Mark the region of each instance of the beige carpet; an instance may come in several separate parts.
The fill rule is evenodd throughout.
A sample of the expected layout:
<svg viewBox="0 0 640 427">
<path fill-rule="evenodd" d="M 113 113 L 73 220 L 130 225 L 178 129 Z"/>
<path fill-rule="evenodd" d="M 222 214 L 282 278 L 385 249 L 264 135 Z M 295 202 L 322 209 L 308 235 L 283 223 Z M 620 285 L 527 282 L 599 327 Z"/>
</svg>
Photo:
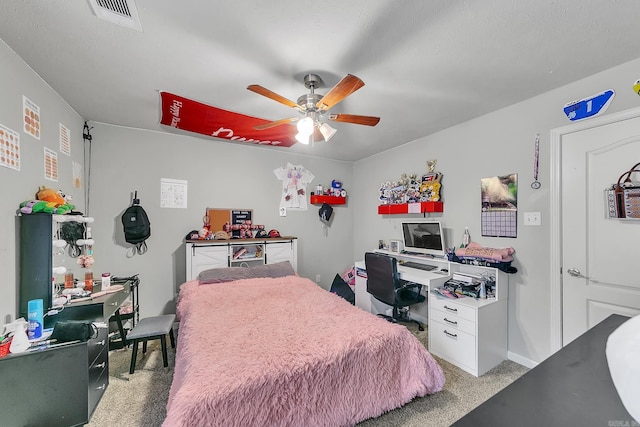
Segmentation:
<svg viewBox="0 0 640 427">
<path fill-rule="evenodd" d="M 110 383 L 88 426 L 95 427 L 161 426 L 166 412 L 165 407 L 173 374 L 174 350 L 169 349 L 169 368 L 162 367 L 162 357 L 158 341 L 149 342 L 148 353 L 143 358 L 140 347 L 136 371 L 132 376 L 128 373 L 131 354 L 130 349 L 112 351 L 110 355 Z M 478 379 L 447 362 L 438 359 L 445 373 L 446 383 L 443 391 L 431 396 L 415 399 L 401 408 L 389 412 L 377 418 L 364 421 L 358 425 L 362 427 L 376 427 L 401 426 L 405 427 L 448 426 L 500 390 L 525 373 L 529 369 L 510 361 L 505 361 Z M 428 336 L 426 331 L 420 332 L 412 325 L 406 325 L 426 346 Z"/>
</svg>

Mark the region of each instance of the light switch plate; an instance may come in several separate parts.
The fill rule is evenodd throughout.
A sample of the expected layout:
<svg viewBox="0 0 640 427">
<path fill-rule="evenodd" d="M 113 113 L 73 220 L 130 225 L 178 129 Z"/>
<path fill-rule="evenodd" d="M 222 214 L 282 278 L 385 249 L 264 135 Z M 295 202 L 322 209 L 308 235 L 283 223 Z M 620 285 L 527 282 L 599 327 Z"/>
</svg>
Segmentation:
<svg viewBox="0 0 640 427">
<path fill-rule="evenodd" d="M 280 207 L 279 209 L 279 213 L 281 217 L 286 217 L 286 208 L 284 207 Z"/>
<path fill-rule="evenodd" d="M 537 226 L 541 225 L 541 216 L 540 212 L 525 212 L 524 215 L 524 225 Z"/>
</svg>

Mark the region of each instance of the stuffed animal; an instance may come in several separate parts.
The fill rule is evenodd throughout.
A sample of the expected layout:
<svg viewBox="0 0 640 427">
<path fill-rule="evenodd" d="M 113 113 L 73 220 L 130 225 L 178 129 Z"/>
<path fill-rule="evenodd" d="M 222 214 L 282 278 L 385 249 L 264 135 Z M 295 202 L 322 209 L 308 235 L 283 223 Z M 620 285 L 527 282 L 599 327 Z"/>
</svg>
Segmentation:
<svg viewBox="0 0 640 427">
<path fill-rule="evenodd" d="M 31 200 L 29 201 L 21 202 L 19 211 L 24 214 L 28 214 L 41 212 L 45 212 L 45 209 L 47 209 L 47 202 L 43 201 L 35 200 Z"/>
<path fill-rule="evenodd" d="M 204 227 L 198 231 L 198 239 L 203 240 L 208 240 L 213 238 L 213 233 L 206 227 Z"/>
<path fill-rule="evenodd" d="M 66 214 L 73 210 L 75 206 L 69 203 L 68 199 L 60 192 L 56 190 L 44 187 L 40 187 L 36 195 L 36 200 L 29 200 L 21 203 L 19 211 L 23 214 L 29 214 L 42 212 L 52 214 Z"/>
<path fill-rule="evenodd" d="M 36 196 L 37 200 L 46 202 L 46 207 L 42 210 L 45 212 L 59 214 L 65 214 L 73 210 L 76 207 L 73 205 L 68 203 L 66 199 L 61 192 L 53 189 L 47 188 L 43 186 L 39 190 Z"/>
<path fill-rule="evenodd" d="M 66 203 L 66 201 L 62 194 L 59 191 L 52 189 L 44 187 L 41 187 L 36 195 L 37 199 L 40 200 L 53 203 L 57 205 L 61 205 Z"/>
</svg>

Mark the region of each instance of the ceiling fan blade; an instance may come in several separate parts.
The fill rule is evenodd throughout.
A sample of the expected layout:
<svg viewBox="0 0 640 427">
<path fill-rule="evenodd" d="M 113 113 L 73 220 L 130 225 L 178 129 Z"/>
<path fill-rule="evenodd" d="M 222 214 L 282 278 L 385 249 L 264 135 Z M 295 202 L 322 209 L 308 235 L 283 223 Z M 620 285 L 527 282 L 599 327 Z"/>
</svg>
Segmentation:
<svg viewBox="0 0 640 427">
<path fill-rule="evenodd" d="M 316 107 L 321 111 L 326 111 L 343 100 L 343 99 L 363 86 L 364 86 L 364 82 L 359 78 L 351 74 L 348 74 L 337 84 L 321 99 L 317 102 Z"/>
<path fill-rule="evenodd" d="M 264 96 L 278 102 L 290 107 L 295 108 L 301 111 L 304 111 L 298 104 L 274 92 L 259 85 L 248 85 L 247 89 L 256 93 Z"/>
<path fill-rule="evenodd" d="M 346 114 L 331 114 L 328 118 L 333 121 L 340 122 L 356 124 L 362 125 L 373 126 L 377 125 L 380 120 L 380 117 L 366 116 Z"/>
<path fill-rule="evenodd" d="M 281 125 L 297 121 L 299 120 L 299 117 L 293 117 L 291 118 L 287 118 L 258 125 L 254 126 L 253 125 L 253 129 L 258 130 L 263 130 L 275 127 Z"/>
</svg>

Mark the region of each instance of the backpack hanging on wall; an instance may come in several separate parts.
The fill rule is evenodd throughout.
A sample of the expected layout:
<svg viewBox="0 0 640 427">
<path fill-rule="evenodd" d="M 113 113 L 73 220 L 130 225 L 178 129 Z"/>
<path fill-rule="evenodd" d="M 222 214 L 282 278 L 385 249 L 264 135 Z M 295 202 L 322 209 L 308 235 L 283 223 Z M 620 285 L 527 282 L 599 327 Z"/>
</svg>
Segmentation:
<svg viewBox="0 0 640 427">
<path fill-rule="evenodd" d="M 146 241 L 151 235 L 150 222 L 144 209 L 140 205 L 136 190 L 134 197 L 133 204 L 125 210 L 121 218 L 122 219 L 125 241 L 135 246 L 135 252 L 141 255 L 145 253 L 148 249 Z"/>
</svg>

